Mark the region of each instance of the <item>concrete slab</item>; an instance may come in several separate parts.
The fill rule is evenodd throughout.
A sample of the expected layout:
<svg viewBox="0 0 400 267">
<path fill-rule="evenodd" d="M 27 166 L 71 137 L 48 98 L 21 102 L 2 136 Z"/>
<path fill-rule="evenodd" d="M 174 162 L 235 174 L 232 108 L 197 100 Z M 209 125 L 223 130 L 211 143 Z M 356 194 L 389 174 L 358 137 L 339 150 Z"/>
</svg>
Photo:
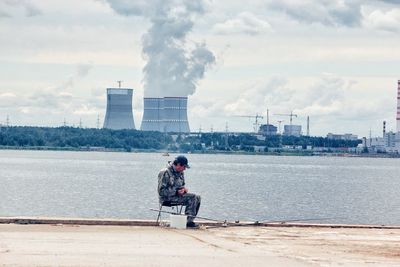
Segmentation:
<svg viewBox="0 0 400 267">
<path fill-rule="evenodd" d="M 42 225 L 0 224 L 0 266 L 14 267 L 41 266 L 194 266 L 386 266 L 400 266 L 400 229 L 359 229 L 315 227 L 308 228 L 300 227 L 235 227 L 192 230 L 180 230 L 158 227 L 129 226 L 69 225 L 62 224 Z"/>
</svg>

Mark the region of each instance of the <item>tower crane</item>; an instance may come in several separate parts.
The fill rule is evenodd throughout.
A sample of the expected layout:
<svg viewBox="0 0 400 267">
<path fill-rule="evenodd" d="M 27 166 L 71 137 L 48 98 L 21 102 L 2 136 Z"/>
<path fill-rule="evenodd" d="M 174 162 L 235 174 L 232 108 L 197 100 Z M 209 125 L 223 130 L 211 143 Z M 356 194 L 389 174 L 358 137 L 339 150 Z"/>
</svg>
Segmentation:
<svg viewBox="0 0 400 267">
<path fill-rule="evenodd" d="M 257 114 L 255 115 L 237 115 L 234 117 L 241 117 L 250 118 L 254 118 L 255 120 L 254 126 L 254 130 L 257 134 L 259 122 L 259 119 L 263 119 L 264 117 L 261 115 Z"/>
<path fill-rule="evenodd" d="M 294 116 L 295 117 L 297 118 L 298 115 L 297 114 L 293 114 L 293 112 L 292 110 L 290 114 L 275 114 L 273 115 L 282 116 L 289 116 L 290 118 L 290 126 L 292 126 L 292 121 Z"/>
<path fill-rule="evenodd" d="M 290 114 L 275 114 L 273 115 L 282 116 L 289 116 L 290 118 L 290 131 L 289 135 L 291 135 L 292 127 L 292 123 L 293 117 L 296 117 L 297 119 L 298 115 L 297 114 L 293 114 L 293 112 L 292 110 Z"/>
</svg>

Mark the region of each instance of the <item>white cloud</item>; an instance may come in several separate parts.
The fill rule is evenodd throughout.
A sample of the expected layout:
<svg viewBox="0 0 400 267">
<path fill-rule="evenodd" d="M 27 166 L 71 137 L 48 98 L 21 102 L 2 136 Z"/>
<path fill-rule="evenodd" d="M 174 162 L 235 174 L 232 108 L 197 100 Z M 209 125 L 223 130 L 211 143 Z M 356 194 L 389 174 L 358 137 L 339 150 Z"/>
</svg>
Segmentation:
<svg viewBox="0 0 400 267">
<path fill-rule="evenodd" d="M 22 107 L 18 108 L 19 111 L 24 114 L 27 114 L 31 113 L 31 109 L 28 107 Z"/>
<path fill-rule="evenodd" d="M 378 2 L 381 1 L 379 2 L 384 2 L 395 5 L 400 5 L 400 2 L 397 0 L 377 0 Z"/>
<path fill-rule="evenodd" d="M 157 4 L 153 1 L 141 0 L 132 1 L 128 1 L 124 0 L 123 1 L 117 0 L 104 0 L 102 1 L 110 5 L 110 7 L 118 13 L 127 16 L 133 16 L 131 15 L 140 16 L 144 15 L 149 12 L 147 11 L 151 9 L 152 5 Z"/>
<path fill-rule="evenodd" d="M 0 11 L 0 18 L 9 18 L 10 16 L 11 15 L 6 12 L 1 10 Z"/>
<path fill-rule="evenodd" d="M 292 111 L 300 117 L 294 119 L 293 123 L 305 126 L 307 115 L 311 118 L 313 125 L 313 134 L 324 135 L 330 132 L 352 132 L 358 134 L 366 133 L 371 125 L 380 125 L 380 119 L 389 118 L 395 112 L 390 105 L 393 101 L 391 95 L 387 94 L 390 90 L 379 91 L 382 86 L 381 82 L 371 83 L 374 79 L 346 78 L 327 73 L 316 77 L 310 77 L 306 79 L 289 77 L 272 77 L 260 80 L 251 86 L 243 87 L 240 93 L 230 92 L 230 98 L 226 97 L 213 98 L 208 101 L 196 99 L 196 103 L 192 104 L 190 110 L 190 116 L 197 127 L 201 124 L 204 128 L 212 124 L 222 130 L 221 125 L 228 121 L 235 127 L 239 126 L 241 130 L 250 130 L 253 122 L 233 117 L 237 115 L 252 115 L 259 114 L 264 116 L 264 124 L 266 120 L 267 110 L 269 108 L 270 122 L 277 126 L 277 120 L 284 120 L 283 124 L 289 124 L 289 118 L 275 115 L 276 114 L 287 114 Z"/>
<path fill-rule="evenodd" d="M 76 73 L 75 73 L 72 75 L 66 80 L 59 85 L 55 86 L 54 89 L 59 90 L 64 90 L 68 89 L 73 88 L 76 82 L 86 77 L 93 66 L 90 64 L 80 64 L 76 66 Z M 62 96 L 66 96 L 66 91 L 65 93 L 64 91 Z"/>
<path fill-rule="evenodd" d="M 72 98 L 73 96 L 73 94 L 69 92 L 60 92 L 58 95 L 61 97 L 68 98 Z"/>
<path fill-rule="evenodd" d="M 42 12 L 32 1 L 26 0 L 2 0 L 4 1 L 0 1 L 0 17 L 2 17 L 1 13 L 2 15 L 3 13 L 3 17 L 12 17 L 21 15 L 29 17 L 37 16 L 42 14 Z"/>
<path fill-rule="evenodd" d="M 373 29 L 386 31 L 393 32 L 400 32 L 400 9 L 396 8 L 398 9 L 392 9 L 388 11 L 379 10 L 379 9 L 375 10 L 370 13 L 365 15 L 364 23 L 365 27 Z"/>
<path fill-rule="evenodd" d="M 351 87 L 353 83 L 342 78 L 336 76 L 332 74 L 325 74 L 312 84 L 302 92 L 297 94 L 296 100 L 299 104 L 299 108 L 305 108 L 311 106 L 315 106 L 327 108 L 330 108 L 342 102 L 345 98 L 345 92 Z"/>
<path fill-rule="evenodd" d="M 99 110 L 87 104 L 81 104 L 73 113 L 73 114 L 80 115 L 85 115 L 98 114 L 99 112 Z"/>
<path fill-rule="evenodd" d="M 10 92 L 6 92 L 4 93 L 0 93 L 0 109 L 4 109 L 11 108 L 17 106 L 18 106 L 19 102 L 16 94 Z"/>
<path fill-rule="evenodd" d="M 96 107 L 84 97 L 80 97 L 67 92 L 57 92 L 54 88 L 42 89 L 38 89 L 28 95 L 18 95 L 18 103 L 13 103 L 6 108 L 12 115 L 13 125 L 18 124 L 15 120 L 28 121 L 24 124 L 31 125 L 61 126 L 63 122 L 64 117 L 67 121 L 67 125 L 79 125 L 79 118 L 83 118 L 85 126 L 95 127 L 96 123 L 97 114 L 102 114 L 104 107 Z"/>
<path fill-rule="evenodd" d="M 235 18 L 226 20 L 225 22 L 216 24 L 213 28 L 213 32 L 220 34 L 226 35 L 231 34 L 241 34 L 256 35 L 271 30 L 271 25 L 266 21 L 259 18 L 255 15 L 249 12 L 242 12 Z"/>
<path fill-rule="evenodd" d="M 13 98 L 17 96 L 13 93 L 7 92 L 5 93 L 0 93 L 0 98 Z"/>
<path fill-rule="evenodd" d="M 319 23 L 328 26 L 349 26 L 347 27 L 359 26 L 361 21 L 361 1 L 359 0 L 346 1 L 342 0 L 304 0 L 300 1 L 296 0 L 282 0 L 278 1 L 270 0 L 267 6 L 272 9 L 284 13 L 294 20 L 304 23 Z"/>
<path fill-rule="evenodd" d="M 14 109 L 24 114 L 36 115 L 41 113 L 56 114 L 68 113 L 71 114 L 92 114 L 96 113 L 92 107 L 87 103 L 87 99 L 72 92 L 80 81 L 80 80 L 88 75 L 89 71 L 92 67 L 90 64 L 81 64 L 76 67 L 75 73 L 65 80 L 57 84 L 52 85 L 45 88 L 33 88 L 30 93 L 26 93 L 16 94 L 8 92 L 0 94 L 0 100 L 3 108 Z"/>
<path fill-rule="evenodd" d="M 295 93 L 288 85 L 288 81 L 284 78 L 280 77 L 273 77 L 265 81 L 261 81 L 249 88 L 244 88 L 243 91 L 235 101 L 230 103 L 226 104 L 224 109 L 227 115 L 248 114 L 263 113 L 269 107 L 288 104 L 291 102 Z"/>
</svg>

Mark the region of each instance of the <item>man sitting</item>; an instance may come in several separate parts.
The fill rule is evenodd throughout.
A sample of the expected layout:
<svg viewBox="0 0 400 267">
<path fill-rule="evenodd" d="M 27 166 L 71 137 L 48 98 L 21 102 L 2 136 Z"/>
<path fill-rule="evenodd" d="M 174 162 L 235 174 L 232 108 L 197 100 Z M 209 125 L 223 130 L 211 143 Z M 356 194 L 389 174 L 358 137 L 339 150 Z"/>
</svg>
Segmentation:
<svg viewBox="0 0 400 267">
<path fill-rule="evenodd" d="M 185 214 L 188 215 L 187 220 L 187 228 L 198 228 L 197 224 L 193 222 L 195 217 L 199 210 L 201 201 L 201 197 L 199 195 L 188 193 L 188 190 L 185 186 L 184 170 L 191 167 L 189 167 L 187 158 L 184 156 L 179 156 L 171 163 L 169 163 L 168 167 L 161 170 L 158 175 L 158 189 L 159 199 L 160 203 L 167 201 L 184 205 L 185 207 Z"/>
</svg>

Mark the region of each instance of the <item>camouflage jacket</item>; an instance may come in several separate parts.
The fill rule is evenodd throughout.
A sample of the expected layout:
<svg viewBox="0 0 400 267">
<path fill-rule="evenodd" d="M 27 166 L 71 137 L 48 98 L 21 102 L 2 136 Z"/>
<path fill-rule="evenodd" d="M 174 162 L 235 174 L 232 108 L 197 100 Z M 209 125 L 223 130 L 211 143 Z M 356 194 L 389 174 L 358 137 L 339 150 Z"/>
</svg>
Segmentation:
<svg viewBox="0 0 400 267">
<path fill-rule="evenodd" d="M 184 173 L 182 172 L 176 172 L 171 163 L 168 167 L 161 170 L 158 175 L 158 192 L 160 200 L 168 200 L 176 195 L 178 188 L 179 188 L 185 185 Z"/>
</svg>

